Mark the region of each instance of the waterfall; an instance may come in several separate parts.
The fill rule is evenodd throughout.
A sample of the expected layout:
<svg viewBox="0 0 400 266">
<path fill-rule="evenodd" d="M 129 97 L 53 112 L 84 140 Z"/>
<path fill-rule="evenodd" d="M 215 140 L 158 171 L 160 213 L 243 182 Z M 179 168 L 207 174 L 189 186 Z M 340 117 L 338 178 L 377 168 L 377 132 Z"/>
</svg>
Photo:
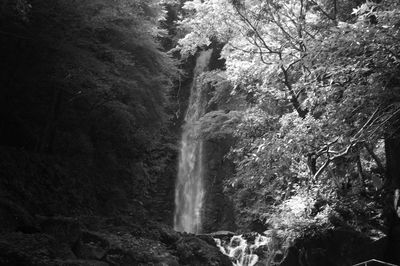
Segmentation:
<svg viewBox="0 0 400 266">
<path fill-rule="evenodd" d="M 187 112 L 185 118 L 185 123 L 181 139 L 181 144 L 179 160 L 179 167 L 175 190 L 175 204 L 174 229 L 181 232 L 198 233 L 201 231 L 201 216 L 204 195 L 203 166 L 203 141 L 197 137 L 199 132 L 197 122 L 205 112 L 206 99 L 201 91 L 201 84 L 198 84 L 198 78 L 202 72 L 206 71 L 212 54 L 212 48 L 201 52 L 197 59 L 193 75 L 193 79 Z"/>
</svg>

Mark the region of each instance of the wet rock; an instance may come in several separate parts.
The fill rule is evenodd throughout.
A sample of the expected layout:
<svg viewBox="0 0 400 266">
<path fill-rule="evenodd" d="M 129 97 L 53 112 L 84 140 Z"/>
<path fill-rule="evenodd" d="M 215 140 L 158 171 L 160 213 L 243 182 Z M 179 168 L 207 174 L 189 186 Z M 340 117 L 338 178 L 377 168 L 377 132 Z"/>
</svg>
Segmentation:
<svg viewBox="0 0 400 266">
<path fill-rule="evenodd" d="M 72 247 L 77 244 L 80 238 L 81 234 L 81 229 L 78 220 L 76 219 L 64 217 L 39 217 L 40 221 L 40 225 L 41 231 L 52 236 L 59 241 L 69 244 Z"/>
<path fill-rule="evenodd" d="M 150 227 L 149 231 L 146 235 L 142 234 L 142 236 L 150 236 L 152 239 L 156 239 L 167 245 L 171 245 L 180 239 L 180 234 L 172 229 L 172 228 L 164 224 L 158 223 L 152 223 Z"/>
<path fill-rule="evenodd" d="M 24 233 L 35 233 L 39 231 L 34 219 L 26 210 L 17 204 L 6 199 L 0 199 L 0 232 L 11 231 L 20 231 Z"/>
<path fill-rule="evenodd" d="M 212 246 L 216 246 L 216 245 L 215 241 L 211 235 L 203 234 L 201 235 L 196 235 L 198 238 L 204 241 L 210 245 Z"/>
<path fill-rule="evenodd" d="M 235 233 L 230 231 L 219 231 L 215 232 L 209 234 L 214 238 L 217 238 L 221 240 L 223 242 L 229 242 L 231 238 L 235 235 Z"/>
<path fill-rule="evenodd" d="M 261 258 L 265 257 L 265 254 L 268 253 L 269 250 L 267 245 L 263 245 L 258 247 L 253 251 L 253 254 L 255 254 L 259 256 Z"/>
<path fill-rule="evenodd" d="M 268 229 L 268 225 L 264 222 L 258 219 L 254 220 L 250 223 L 249 228 L 250 231 L 256 232 L 261 234 L 262 233 Z"/>
<path fill-rule="evenodd" d="M 0 265 L 22 265 L 26 266 L 33 265 L 53 265 L 53 260 L 57 258 L 61 260 L 77 259 L 67 244 L 63 243 L 58 243 L 52 236 L 41 234 L 10 233 L 1 235 L 0 240 Z"/>
<path fill-rule="evenodd" d="M 247 242 L 251 244 L 252 242 L 253 244 L 255 240 L 258 235 L 258 233 L 254 232 L 249 232 L 242 235 L 242 237 L 247 240 Z"/>
<path fill-rule="evenodd" d="M 138 248 L 130 249 L 115 249 L 109 250 L 104 260 L 113 266 L 120 266 L 143 265 L 168 265 L 175 266 L 173 265 L 179 266 L 178 259 L 167 252 L 156 252 L 146 249 L 146 247 L 141 248 L 143 249 Z"/>
<path fill-rule="evenodd" d="M 278 263 L 282 261 L 284 257 L 284 254 L 282 252 L 278 252 L 274 254 L 273 261 L 276 263 Z"/>
<path fill-rule="evenodd" d="M 106 256 L 107 250 L 102 248 L 97 245 L 93 243 L 79 243 L 78 246 L 79 246 L 77 254 L 78 256 L 79 257 L 83 259 L 93 259 L 100 260 Z"/>
<path fill-rule="evenodd" d="M 208 235 L 198 237 L 192 234 L 183 234 L 173 231 L 170 227 L 156 223 L 150 223 L 146 225 L 136 224 L 128 219 L 117 217 L 113 219 L 97 217 L 93 219 L 95 231 L 87 230 L 88 227 L 74 219 L 62 217 L 38 217 L 38 224 L 42 232 L 33 234 L 24 234 L 20 232 L 12 232 L 0 234 L 0 265 L 15 266 L 123 266 L 141 265 L 170 266 L 188 265 L 192 266 L 219 265 L 231 265 L 230 259 L 220 253 L 212 237 Z"/>
<path fill-rule="evenodd" d="M 218 265 L 225 266 L 232 266 L 230 259 L 226 256 L 219 252 L 218 248 L 210 245 L 206 242 L 196 237 L 192 236 L 186 236 L 179 240 L 176 244 L 176 249 L 177 255 L 179 259 L 180 264 L 198 266 L 203 265 L 220 266 Z"/>
<path fill-rule="evenodd" d="M 126 231 L 117 234 L 111 233 L 104 233 L 104 237 L 110 242 L 110 248 L 107 252 L 103 260 L 107 262 L 111 265 L 121 266 L 142 265 L 155 265 L 168 262 L 172 265 L 176 264 L 179 261 L 176 257 L 172 255 L 169 249 L 167 249 L 166 245 L 158 240 L 141 237 L 137 237 Z"/>
<path fill-rule="evenodd" d="M 102 261 L 92 260 L 66 260 L 64 261 L 60 260 L 56 260 L 54 266 L 109 266 L 111 265 L 107 263 Z"/>
<path fill-rule="evenodd" d="M 79 258 L 88 259 L 93 259 L 100 260 L 105 257 L 110 245 L 109 242 L 98 233 L 86 231 L 82 231 L 81 240 L 75 248 L 75 252 Z"/>
<path fill-rule="evenodd" d="M 212 138 L 204 142 L 204 149 L 203 156 L 205 168 L 204 171 L 204 184 L 206 193 L 204 199 L 204 219 L 202 222 L 202 227 L 204 231 L 209 232 L 220 230 L 222 228 L 229 230 L 236 230 L 233 201 L 223 192 L 224 180 L 225 180 L 234 174 L 234 165 L 232 161 L 226 158 L 226 154 L 228 153 L 233 142 L 233 139 L 225 135 L 223 138 Z M 210 112 L 214 110 L 206 110 Z M 212 89 L 211 85 L 209 89 Z"/>
<path fill-rule="evenodd" d="M 216 231 L 218 232 L 213 232 L 208 235 L 210 235 L 215 238 L 219 238 L 222 239 L 227 237 L 230 238 L 235 235 L 235 233 L 230 231 Z"/>
<path fill-rule="evenodd" d="M 302 265 L 315 266 L 333 266 L 352 265 L 360 261 L 360 253 L 364 254 L 363 260 L 371 259 L 377 254 L 382 253 L 382 250 L 369 252 L 367 247 L 371 244 L 371 239 L 370 239 L 361 233 L 344 228 L 338 228 L 312 234 L 304 235 L 301 239 L 297 239 L 293 245 L 287 250 L 286 255 L 283 260 L 279 265 L 282 266 L 298 266 Z M 375 245 L 374 247 L 382 249 L 386 245 Z"/>
<path fill-rule="evenodd" d="M 289 247 L 283 261 L 278 265 L 282 266 L 293 266 L 298 265 L 298 251 L 295 247 L 291 246 L 292 247 Z"/>
</svg>

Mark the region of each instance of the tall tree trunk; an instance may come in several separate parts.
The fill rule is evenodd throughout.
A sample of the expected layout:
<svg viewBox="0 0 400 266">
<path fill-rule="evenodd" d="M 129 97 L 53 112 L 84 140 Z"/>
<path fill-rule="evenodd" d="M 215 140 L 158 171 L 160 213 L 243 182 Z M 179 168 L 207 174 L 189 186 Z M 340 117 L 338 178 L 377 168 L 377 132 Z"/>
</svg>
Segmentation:
<svg viewBox="0 0 400 266">
<path fill-rule="evenodd" d="M 384 213 L 386 220 L 386 224 L 388 229 L 388 233 L 389 243 L 387 251 L 387 259 L 391 262 L 400 265 L 400 219 L 397 210 L 400 206 L 400 203 L 395 200 L 396 191 L 399 191 L 400 187 L 400 134 L 395 135 L 397 136 L 391 137 L 387 137 L 385 140 L 385 149 L 387 165 L 386 170 L 385 191 L 386 189 L 386 204 L 385 208 Z"/>
</svg>

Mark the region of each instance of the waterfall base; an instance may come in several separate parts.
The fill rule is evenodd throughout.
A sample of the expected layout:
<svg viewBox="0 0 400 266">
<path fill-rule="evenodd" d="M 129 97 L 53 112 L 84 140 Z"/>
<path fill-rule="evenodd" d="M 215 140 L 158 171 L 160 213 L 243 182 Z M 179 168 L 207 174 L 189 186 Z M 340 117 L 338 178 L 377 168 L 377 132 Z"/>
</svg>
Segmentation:
<svg viewBox="0 0 400 266">
<path fill-rule="evenodd" d="M 242 235 L 236 235 L 231 237 L 230 239 L 225 237 L 219 238 L 214 238 L 217 245 L 222 253 L 230 257 L 234 266 L 254 266 L 258 262 L 260 257 L 264 257 L 265 254 L 271 249 L 272 239 L 269 237 L 264 236 L 257 233 L 252 234 Z"/>
</svg>

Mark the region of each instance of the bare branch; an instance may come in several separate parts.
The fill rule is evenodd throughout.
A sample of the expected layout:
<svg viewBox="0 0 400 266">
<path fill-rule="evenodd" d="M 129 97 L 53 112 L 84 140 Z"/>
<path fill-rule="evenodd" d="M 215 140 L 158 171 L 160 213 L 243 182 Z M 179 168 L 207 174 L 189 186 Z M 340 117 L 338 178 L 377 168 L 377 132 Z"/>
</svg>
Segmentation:
<svg viewBox="0 0 400 266">
<path fill-rule="evenodd" d="M 280 55 L 282 53 L 279 51 L 274 51 L 265 41 L 257 29 L 247 17 L 241 13 L 240 9 L 235 4 L 234 7 L 237 13 L 246 24 L 250 26 L 250 27 L 254 32 L 263 45 L 268 51 L 269 53 L 276 54 Z"/>
<path fill-rule="evenodd" d="M 287 66 L 286 71 L 287 71 L 293 66 L 299 62 L 307 56 L 307 54 L 305 54 L 301 56 L 302 57 L 294 61 Z"/>
<path fill-rule="evenodd" d="M 318 10 L 319 11 L 325 16 L 329 19 L 335 21 L 336 21 L 336 17 L 334 17 L 332 18 L 320 5 L 313 0 L 310 0 L 310 2 L 316 6 Z M 335 2 L 336 4 L 336 1 Z"/>
<path fill-rule="evenodd" d="M 330 146 L 331 146 L 336 143 L 339 139 L 339 137 L 336 137 L 336 138 L 327 144 L 315 153 L 317 157 L 318 156 L 319 156 L 323 154 L 325 150 L 329 150 Z"/>
<path fill-rule="evenodd" d="M 373 136 L 378 130 L 382 128 L 393 118 L 400 113 L 400 108 L 399 108 L 390 115 L 382 122 L 378 125 L 376 127 L 373 131 L 369 133 L 369 136 Z M 383 115 L 380 117 L 379 118 L 383 117 Z"/>
<path fill-rule="evenodd" d="M 313 178 L 313 180 L 317 180 L 317 179 L 322 173 L 326 168 L 332 160 L 331 159 L 327 159 L 325 162 L 318 170 L 314 175 Z"/>
<path fill-rule="evenodd" d="M 369 126 L 370 123 L 378 112 L 380 108 L 380 105 L 369 118 L 360 129 L 353 137 L 355 140 L 359 134 L 360 136 L 368 125 Z"/>
<path fill-rule="evenodd" d="M 320 167 L 313 177 L 314 180 L 317 180 L 318 178 L 323 172 L 330 163 L 331 162 L 337 159 L 345 156 L 350 152 L 351 148 L 355 146 L 356 143 L 350 143 L 343 151 L 336 155 L 332 157 L 328 157 L 324 164 Z M 327 153 L 329 153 L 329 149 L 328 148 Z"/>
</svg>

